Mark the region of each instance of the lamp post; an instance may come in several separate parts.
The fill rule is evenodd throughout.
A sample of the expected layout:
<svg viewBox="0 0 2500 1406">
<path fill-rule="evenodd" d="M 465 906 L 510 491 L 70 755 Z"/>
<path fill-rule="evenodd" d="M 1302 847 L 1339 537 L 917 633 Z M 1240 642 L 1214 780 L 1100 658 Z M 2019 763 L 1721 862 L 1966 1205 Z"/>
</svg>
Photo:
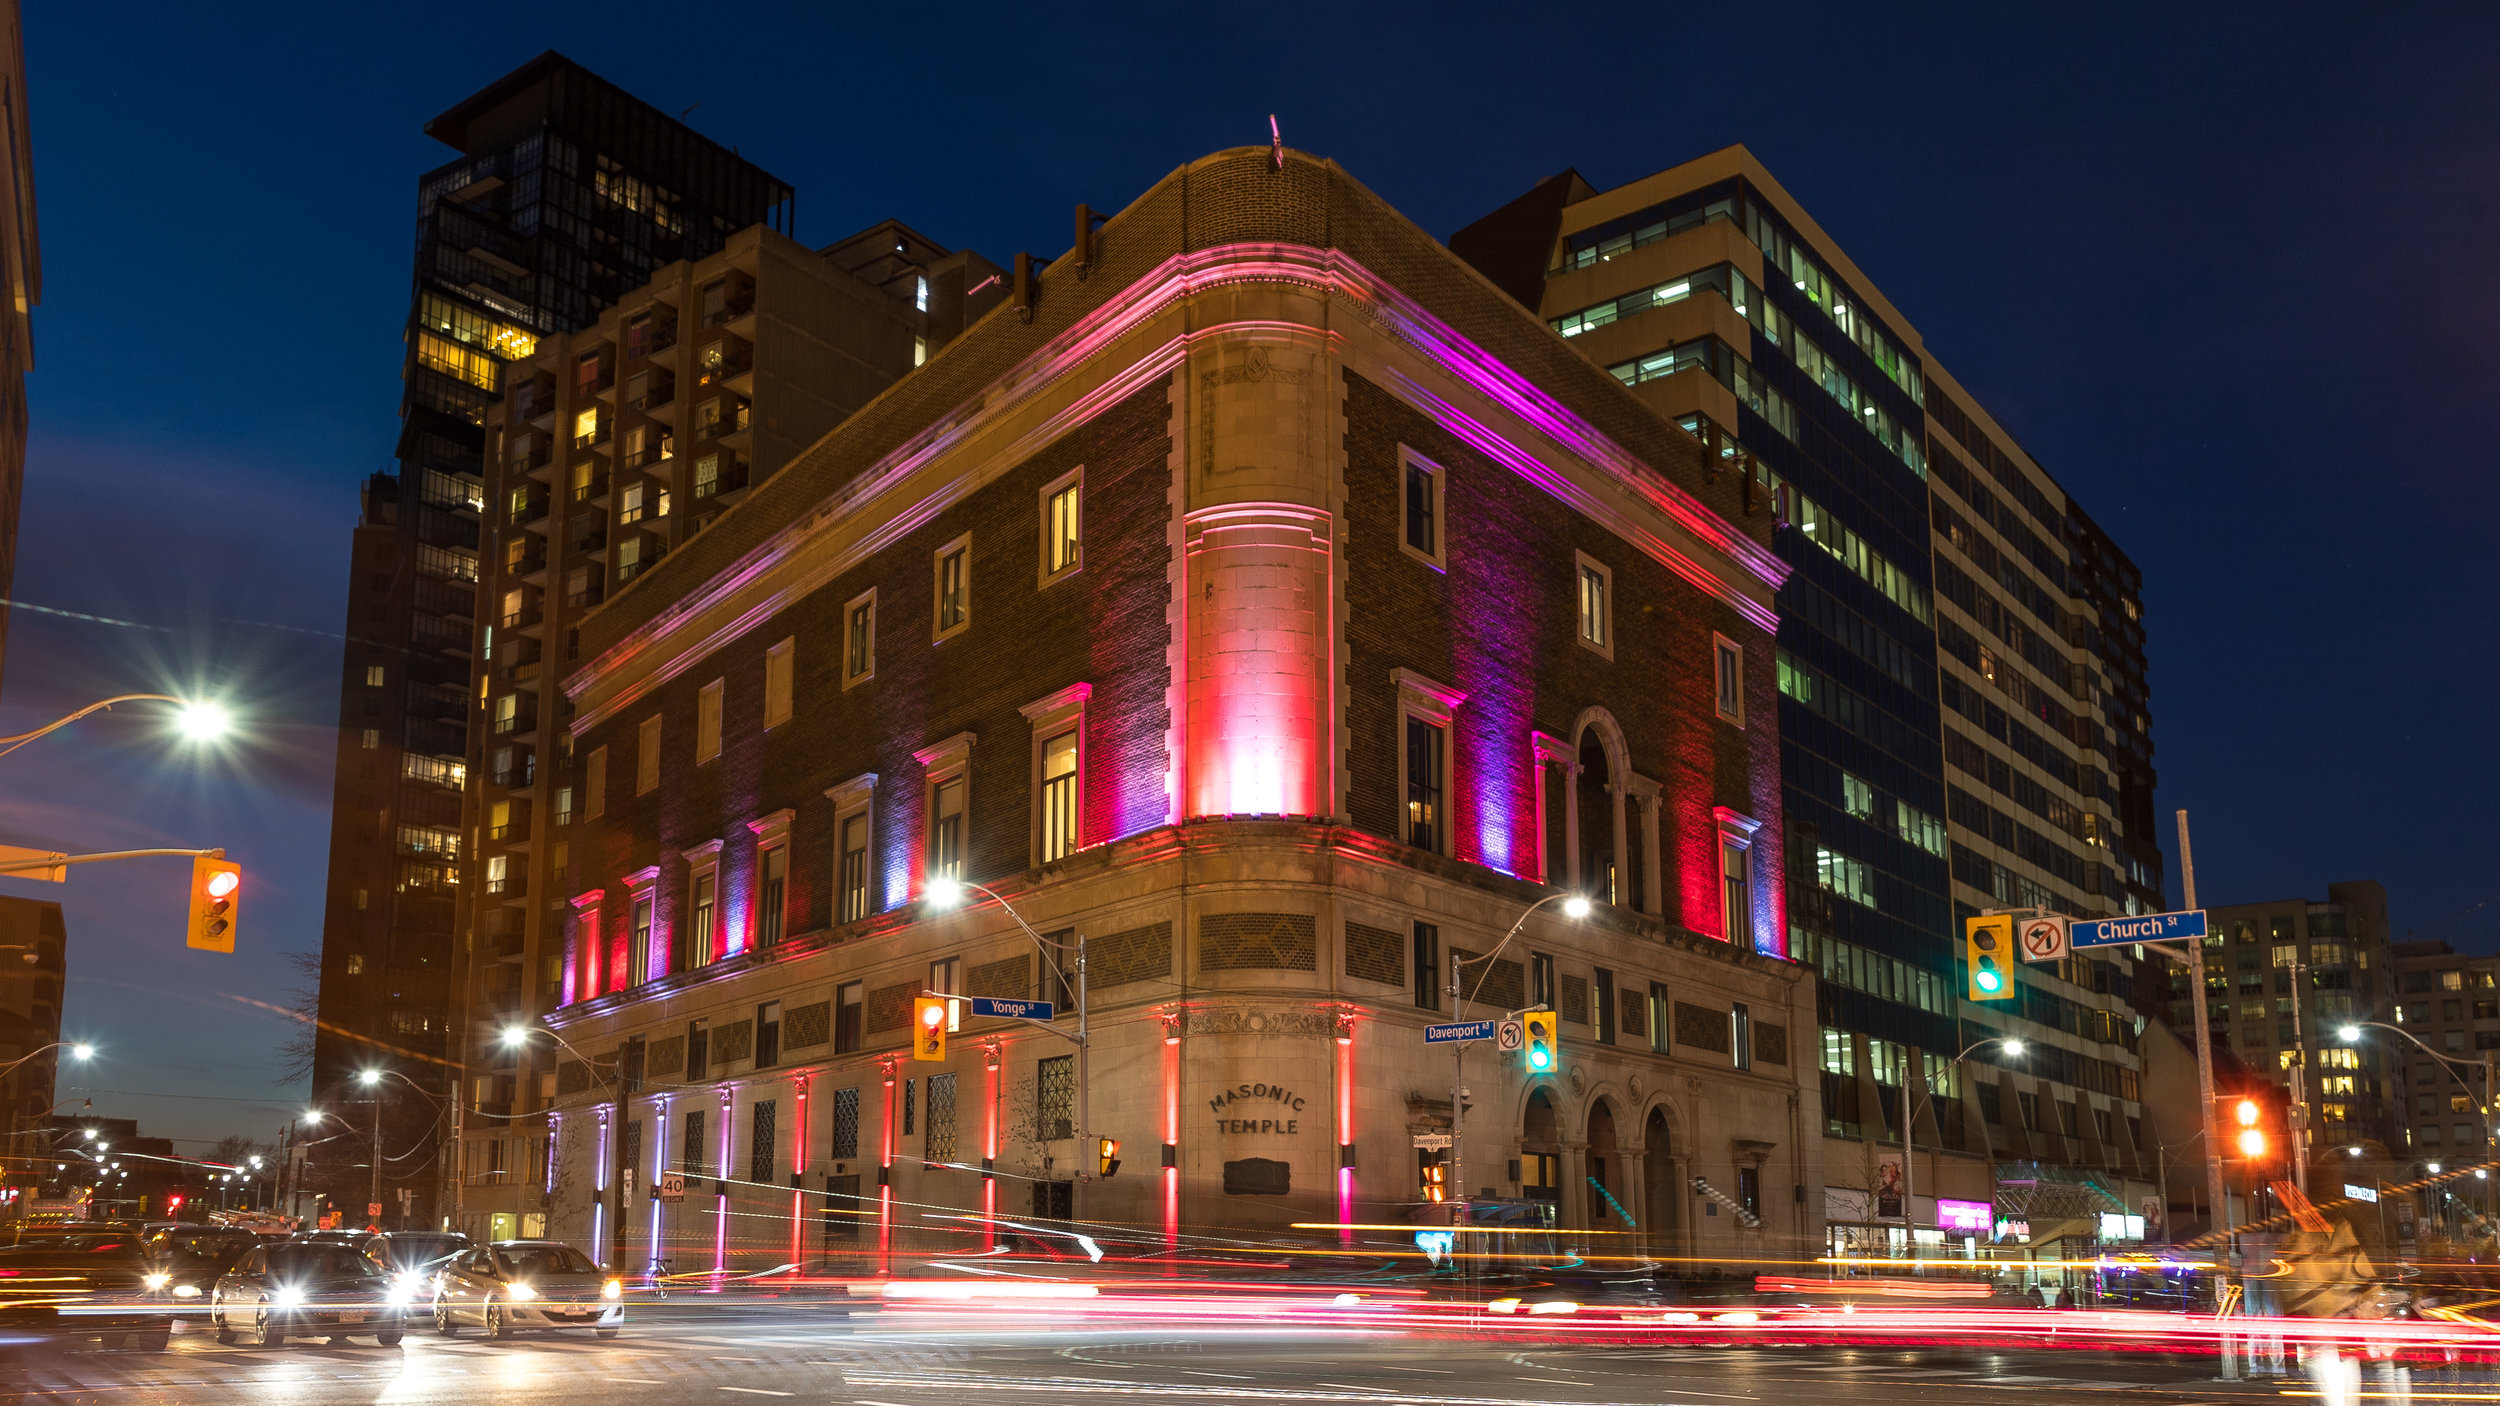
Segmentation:
<svg viewBox="0 0 2500 1406">
<path fill-rule="evenodd" d="M 1463 1005 L 1472 1000 L 1491 973 L 1491 963 L 1522 930 L 1530 917 L 1549 904 L 1561 902 L 1565 915 L 1575 920 L 1586 918 L 1592 907 L 1586 896 L 1569 892 L 1556 892 L 1534 902 L 1523 911 L 1488 955 L 1468 960 L 1486 964 L 1486 971 L 1479 977 L 1474 990 L 1461 997 L 1461 960 L 1452 951 L 1447 992 L 1452 1002 L 1452 1019 L 1457 1021 L 1463 1015 Z M 1461 1218 L 1466 1199 L 1462 1160 L 1463 1132 L 1463 1058 L 1468 1041 L 1455 1041 L 1452 1093 L 1451 1141 L 1449 1161 L 1450 1187 L 1459 1200 Z"/>
<path fill-rule="evenodd" d="M 2387 1030 L 2404 1038 L 2436 1061 L 2454 1077 L 2476 1105 L 2485 1135 L 2487 1161 L 2493 1158 L 2495 1144 L 2500 1144 L 2500 1135 L 2493 1128 L 2493 1054 L 2487 1051 L 2480 1060 L 2463 1060 L 2432 1049 L 2412 1033 L 2396 1025 L 2373 1021 L 2354 1021 L 2342 1026 L 2337 1033 L 2346 1044 L 2358 1044 L 2364 1027 Z M 2460 1067 L 2481 1069 L 2484 1077 L 2483 1090 L 2479 1097 L 2460 1071 Z M 2491 1178 L 2484 1179 L 2486 1194 L 2486 1216 L 2493 1215 L 2495 1198 Z"/>
<path fill-rule="evenodd" d="M 1077 1063 L 1076 1162 L 1072 1183 L 1071 1211 L 1074 1219 L 1084 1220 L 1085 1192 L 1095 1151 L 1089 1146 L 1090 1079 L 1089 1001 L 1085 934 L 1076 935 L 1076 973 L 1073 985 L 1077 1011 L 1077 1031 L 1071 1036 L 1053 1026 L 1044 1027 L 1075 1042 Z M 966 891 L 981 893 L 998 904 L 1037 945 L 1044 963 L 1054 977 L 1053 994 L 1067 985 L 1067 977 L 1054 958 L 1052 946 L 1007 899 L 985 886 L 956 877 L 943 875 L 931 878 L 922 892 L 924 899 L 942 909 L 959 907 Z"/>
<path fill-rule="evenodd" d="M 1904 1149 L 1903 1167 L 1904 1221 L 1910 1261 L 1915 1271 L 1918 1256 L 1915 1228 L 1915 1192 L 1914 1107 L 1912 1099 L 1912 1082 L 1916 1072 L 1905 1067 L 1902 1080 L 1903 1137 Z M 1955 1068 L 1974 1051 L 1988 1044 L 2001 1044 L 2008 1055 L 2020 1058 L 2025 1051 L 2025 1042 L 2017 1036 L 1989 1036 L 1968 1044 L 1949 1061 Z M 1993 1179 L 1991 1175 L 1991 1198 L 1993 1202 Z"/>
<path fill-rule="evenodd" d="M 21 1066 L 40 1056 L 55 1050 L 68 1050 L 72 1058 L 82 1062 L 92 1058 L 95 1052 L 94 1047 L 86 1042 L 57 1041 L 38 1048 L 0 1068 L 0 1078 L 4 1078 Z M 11 1114 L 8 1147 L 10 1156 L 18 1156 L 21 1117 L 13 1107 Z M 55 1103 L 52 1109 L 57 1109 L 60 1103 Z"/>
<path fill-rule="evenodd" d="M 177 728 L 187 739 L 197 742 L 212 740 L 223 735 L 231 725 L 231 718 L 223 707 L 213 702 L 155 693 L 132 693 L 110 697 L 88 705 L 30 732 L 0 738 L 0 755 L 5 755 L 22 746 L 98 712 L 105 711 L 120 703 L 150 701 L 174 704 L 178 709 L 175 720 Z"/>
<path fill-rule="evenodd" d="M 573 1054 L 597 1081 L 606 1087 L 612 1099 L 614 1110 L 612 1121 L 615 1128 L 622 1130 L 626 1119 L 626 1094 L 621 1079 L 601 1072 L 599 1063 L 573 1045 L 552 1027 L 514 1025 L 503 1030 L 501 1039 L 506 1048 L 520 1051 L 533 1034 L 544 1034 L 562 1050 Z M 614 1262 L 621 1265 L 628 1208 L 625 1178 L 620 1175 L 613 1180 L 617 1198 L 614 1217 L 618 1256 Z M 618 1157 L 622 1156 L 621 1132 L 616 1143 Z M 456 1175 L 453 1180 L 456 1194 L 461 1183 Z M 594 1254 L 605 1247 L 593 1245 Z M 608 1166 L 601 1174 L 618 1169 Z M 455 1219 L 459 1214 L 459 1206 L 455 1204 Z"/>
</svg>

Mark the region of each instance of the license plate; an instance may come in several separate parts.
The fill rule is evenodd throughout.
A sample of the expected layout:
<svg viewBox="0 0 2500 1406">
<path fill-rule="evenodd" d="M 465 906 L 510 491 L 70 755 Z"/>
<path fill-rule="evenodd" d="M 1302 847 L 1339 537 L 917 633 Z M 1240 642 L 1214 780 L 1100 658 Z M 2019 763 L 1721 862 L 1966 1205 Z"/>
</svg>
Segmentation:
<svg viewBox="0 0 2500 1406">
<path fill-rule="evenodd" d="M 339 1313 L 338 1318 L 342 1323 L 359 1323 L 365 1321 L 369 1315 L 367 1311 L 359 1310 L 346 1310 Z"/>
</svg>

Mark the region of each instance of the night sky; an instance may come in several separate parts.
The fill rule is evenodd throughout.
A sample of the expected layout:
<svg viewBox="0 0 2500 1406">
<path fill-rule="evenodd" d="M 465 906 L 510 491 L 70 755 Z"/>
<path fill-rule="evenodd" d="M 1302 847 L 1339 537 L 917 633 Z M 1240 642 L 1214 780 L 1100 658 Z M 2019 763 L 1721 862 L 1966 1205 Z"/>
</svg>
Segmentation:
<svg viewBox="0 0 2500 1406">
<path fill-rule="evenodd" d="M 2031 7 L 1370 6 L 915 9 L 540 5 L 499 9 L 30 5 L 26 39 L 44 271 L 24 526 L 0 726 L 14 732 L 113 691 L 216 689 L 246 715 L 245 739 L 202 754 L 143 716 L 95 720 L 0 760 L 0 841 L 75 849 L 224 844 L 248 869 L 237 956 L 181 947 L 182 860 L 85 868 L 64 887 L 0 879 L 6 890 L 67 900 L 72 944 L 68 1029 L 105 1053 L 61 1089 L 173 1137 L 270 1136 L 300 1095 L 275 1080 L 293 953 L 318 947 L 347 541 L 361 479 L 390 462 L 419 173 L 450 158 L 421 123 L 548 46 L 568 54 L 796 185 L 800 237 L 822 244 L 889 215 L 993 258 L 1063 250 L 1074 202 L 1115 209 L 1191 157 L 1265 140 L 1271 110 L 1290 145 L 1332 158 L 1438 237 L 1567 165 L 1606 188 L 1733 142 L 1746 142 L 1919 329 L 1929 347 L 2143 565 L 2165 851 L 2170 809 L 2192 810 L 2206 904 L 2309 894 L 2343 877 L 2386 881 L 2397 923 L 2481 952 L 2500 945 L 2493 838 L 2481 707 L 2493 691 L 2491 343 L 2500 151 L 2493 12 L 2462 7 L 2105 7 L 2083 28 L 2030 27 Z"/>
</svg>

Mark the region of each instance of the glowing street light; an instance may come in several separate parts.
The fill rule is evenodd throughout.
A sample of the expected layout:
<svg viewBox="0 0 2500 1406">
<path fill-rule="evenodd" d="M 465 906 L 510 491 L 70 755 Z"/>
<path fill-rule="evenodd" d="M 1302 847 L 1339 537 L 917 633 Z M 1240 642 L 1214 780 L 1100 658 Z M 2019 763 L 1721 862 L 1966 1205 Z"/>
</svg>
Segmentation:
<svg viewBox="0 0 2500 1406">
<path fill-rule="evenodd" d="M 86 706 L 30 732 L 0 738 L 0 756 L 96 713 L 109 710 L 116 704 L 141 701 L 161 702 L 176 705 L 175 728 L 184 738 L 195 743 L 210 741 L 225 736 L 232 727 L 232 716 L 221 704 L 208 700 L 153 693 L 131 693 L 108 698 Z"/>
</svg>

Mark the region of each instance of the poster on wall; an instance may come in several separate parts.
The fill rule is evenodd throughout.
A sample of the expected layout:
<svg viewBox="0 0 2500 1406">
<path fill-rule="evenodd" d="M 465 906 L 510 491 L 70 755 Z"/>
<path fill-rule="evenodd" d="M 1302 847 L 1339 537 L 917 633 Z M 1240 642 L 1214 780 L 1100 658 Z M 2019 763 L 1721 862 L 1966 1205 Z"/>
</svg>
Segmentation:
<svg viewBox="0 0 2500 1406">
<path fill-rule="evenodd" d="M 1877 1219 L 1898 1219 L 1904 1215 L 1904 1169 L 1901 1157 L 1897 1152 L 1879 1155 L 1877 1170 L 1876 1215 Z"/>
</svg>

